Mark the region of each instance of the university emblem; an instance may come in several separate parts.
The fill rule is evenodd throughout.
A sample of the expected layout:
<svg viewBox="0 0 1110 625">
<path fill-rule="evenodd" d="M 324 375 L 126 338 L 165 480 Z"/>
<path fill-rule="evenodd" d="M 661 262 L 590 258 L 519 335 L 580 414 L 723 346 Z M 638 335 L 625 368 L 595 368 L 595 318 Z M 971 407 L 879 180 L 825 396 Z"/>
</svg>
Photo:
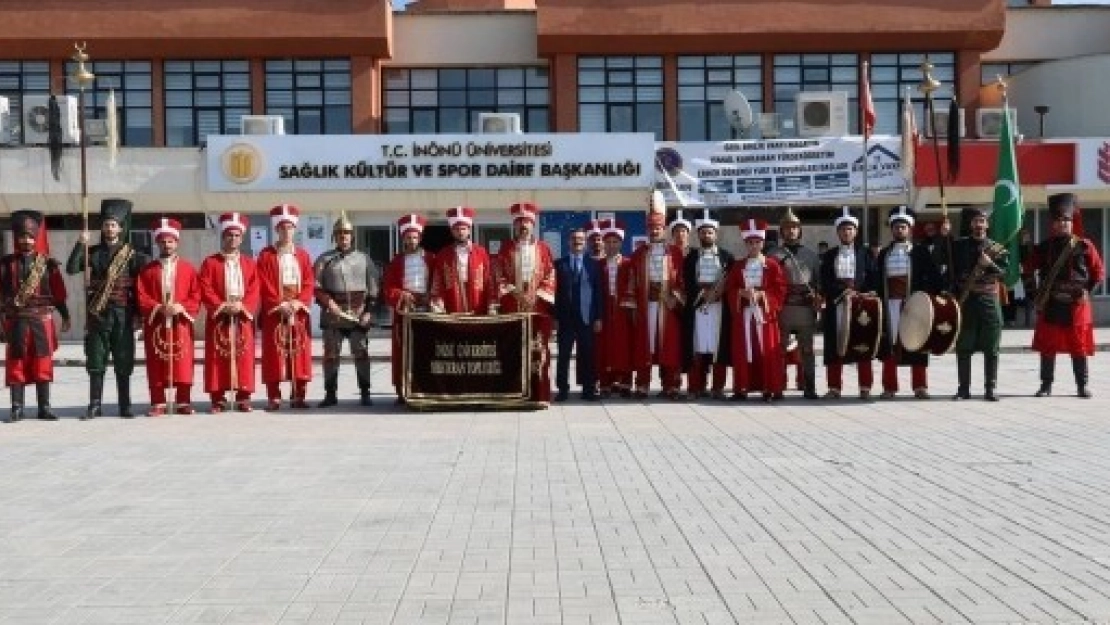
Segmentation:
<svg viewBox="0 0 1110 625">
<path fill-rule="evenodd" d="M 263 161 L 262 155 L 258 149 L 252 145 L 245 143 L 235 143 L 228 147 L 221 157 L 221 165 L 224 176 L 229 180 L 237 184 L 248 184 L 256 180 L 262 171 Z"/>
</svg>

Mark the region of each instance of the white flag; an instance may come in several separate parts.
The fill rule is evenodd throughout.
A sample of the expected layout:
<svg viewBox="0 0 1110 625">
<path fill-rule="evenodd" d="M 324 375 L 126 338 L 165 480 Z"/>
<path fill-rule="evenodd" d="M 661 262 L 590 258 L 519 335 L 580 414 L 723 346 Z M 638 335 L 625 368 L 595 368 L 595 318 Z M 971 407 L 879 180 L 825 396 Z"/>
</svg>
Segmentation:
<svg viewBox="0 0 1110 625">
<path fill-rule="evenodd" d="M 915 171 L 915 149 L 917 141 L 917 130 L 914 112 L 911 101 L 908 87 L 904 97 L 902 117 L 901 156 L 901 173 L 909 189 L 913 186 Z"/>
<path fill-rule="evenodd" d="M 106 126 L 107 134 L 106 141 L 109 157 L 109 163 L 111 167 L 115 167 L 119 149 L 119 140 L 118 123 L 115 94 L 112 88 L 109 93 L 105 107 L 106 109 Z"/>
</svg>

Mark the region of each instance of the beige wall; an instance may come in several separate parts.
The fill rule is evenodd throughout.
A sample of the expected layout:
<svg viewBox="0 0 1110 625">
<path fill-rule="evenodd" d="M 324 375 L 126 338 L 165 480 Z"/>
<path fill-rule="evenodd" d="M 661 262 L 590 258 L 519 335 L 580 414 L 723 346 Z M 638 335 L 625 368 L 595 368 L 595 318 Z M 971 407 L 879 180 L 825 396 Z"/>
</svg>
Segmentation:
<svg viewBox="0 0 1110 625">
<path fill-rule="evenodd" d="M 1017 112 L 1019 129 L 1027 137 L 1036 137 L 1039 132 L 1039 117 L 1033 108 L 1039 104 L 1051 107 L 1045 118 L 1045 137 L 1099 137 L 1110 136 L 1110 116 L 1106 104 L 1110 98 L 1110 53 L 1100 55 L 1079 57 L 1041 63 L 1011 77 L 1008 91 L 1010 104 Z M 1110 26 L 1103 32 L 1110 48 Z"/>
<path fill-rule="evenodd" d="M 1001 44 L 995 49 L 984 54 L 982 62 L 998 62 L 1048 60 L 1103 53 L 1110 53 L 1110 7 L 1080 7 L 1059 6 L 1042 8 L 1036 7 L 1011 9 L 1006 12 L 1006 28 Z"/>
<path fill-rule="evenodd" d="M 438 13 L 426 14 L 400 12 L 394 17 L 393 58 L 383 62 L 384 67 L 468 65 L 527 65 L 546 64 L 537 55 L 536 13 L 532 12 L 494 13 Z"/>
</svg>

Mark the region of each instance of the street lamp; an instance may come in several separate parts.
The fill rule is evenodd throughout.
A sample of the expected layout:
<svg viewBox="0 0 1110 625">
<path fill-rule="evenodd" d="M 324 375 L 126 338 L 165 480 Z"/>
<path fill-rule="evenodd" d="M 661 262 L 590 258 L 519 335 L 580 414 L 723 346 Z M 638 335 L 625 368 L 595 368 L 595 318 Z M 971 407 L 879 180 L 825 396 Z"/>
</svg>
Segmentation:
<svg viewBox="0 0 1110 625">
<path fill-rule="evenodd" d="M 1039 137 L 1043 139 L 1045 130 L 1045 116 L 1049 113 L 1050 107 L 1047 105 L 1034 105 L 1034 110 L 1039 116 Z"/>
<path fill-rule="evenodd" d="M 74 44 L 75 51 L 71 59 L 77 63 L 70 77 L 77 85 L 79 91 L 78 114 L 81 198 L 83 219 L 83 231 L 88 233 L 89 225 L 87 170 L 86 145 L 87 147 L 84 107 L 84 94 L 86 89 L 92 87 L 96 76 L 85 66 L 90 57 L 85 53 L 86 43 L 82 42 Z M 90 275 L 89 258 L 89 246 L 85 244 L 84 281 L 87 289 Z"/>
</svg>

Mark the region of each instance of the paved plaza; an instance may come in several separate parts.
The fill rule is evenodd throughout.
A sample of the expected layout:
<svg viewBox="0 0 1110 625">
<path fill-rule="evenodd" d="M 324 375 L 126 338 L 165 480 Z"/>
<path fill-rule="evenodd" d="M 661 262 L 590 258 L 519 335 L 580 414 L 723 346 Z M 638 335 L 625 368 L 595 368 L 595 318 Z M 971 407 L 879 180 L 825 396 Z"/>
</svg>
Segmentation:
<svg viewBox="0 0 1110 625">
<path fill-rule="evenodd" d="M 804 402 L 795 394 L 777 406 L 758 403 L 572 402 L 537 412 L 409 413 L 391 405 L 388 364 L 378 357 L 374 366 L 375 407 L 359 410 L 351 365 L 344 365 L 340 408 L 323 411 L 77 421 L 86 400 L 86 373 L 78 366 L 59 367 L 55 401 L 63 420 L 0 425 L 0 624 L 48 623 L 409 624 L 1038 623 L 1110 622 L 1110 358 L 1102 353 L 1093 360 L 1092 401 L 1075 399 L 1069 362 L 1060 360 L 1056 397 L 1035 401 L 1037 355 L 1007 352 L 1001 359 L 1001 403 L 981 402 L 981 358 L 975 357 L 975 401 L 954 403 L 955 357 L 934 359 L 930 372 L 935 400 Z M 1010 352 L 1028 342 L 1028 332 L 1006 333 Z M 105 398 L 114 414 L 114 385 L 109 378 Z M 145 399 L 145 379 L 136 376 L 136 398 Z M 323 386 L 317 377 L 309 395 L 318 402 Z"/>
</svg>

